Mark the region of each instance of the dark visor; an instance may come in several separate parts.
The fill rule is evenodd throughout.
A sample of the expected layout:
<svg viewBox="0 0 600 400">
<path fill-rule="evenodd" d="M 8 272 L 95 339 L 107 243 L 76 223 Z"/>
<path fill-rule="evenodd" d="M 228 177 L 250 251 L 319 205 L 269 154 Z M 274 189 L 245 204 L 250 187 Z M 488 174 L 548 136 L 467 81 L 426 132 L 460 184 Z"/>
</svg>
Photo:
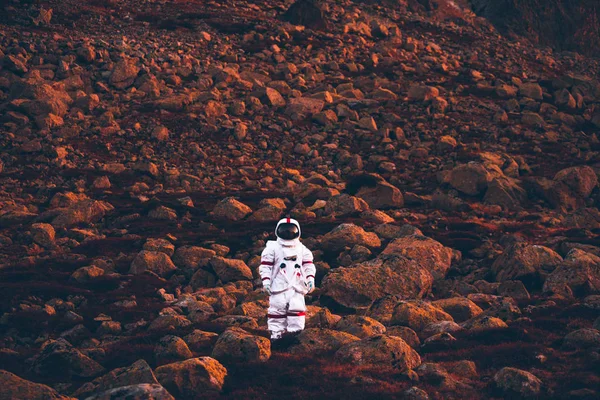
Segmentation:
<svg viewBox="0 0 600 400">
<path fill-rule="evenodd" d="M 298 227 L 294 224 L 290 223 L 283 223 L 278 226 L 276 233 L 278 237 L 285 240 L 292 240 L 298 238 L 300 234 Z"/>
</svg>

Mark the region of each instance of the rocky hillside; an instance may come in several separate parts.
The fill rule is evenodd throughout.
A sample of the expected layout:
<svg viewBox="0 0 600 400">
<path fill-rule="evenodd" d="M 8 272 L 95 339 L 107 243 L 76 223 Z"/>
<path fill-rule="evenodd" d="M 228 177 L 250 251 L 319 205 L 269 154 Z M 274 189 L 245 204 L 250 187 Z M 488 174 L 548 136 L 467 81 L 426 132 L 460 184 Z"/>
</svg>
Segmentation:
<svg viewBox="0 0 600 400">
<path fill-rule="evenodd" d="M 541 45 L 551 46 L 557 49 L 575 51 L 592 56 L 600 54 L 600 3 L 595 0 L 581 0 L 577 1 L 567 0 L 470 0 L 476 13 L 490 20 L 504 33 L 512 33 L 524 36 Z"/>
<path fill-rule="evenodd" d="M 501 35 L 489 22 L 452 1 L 306 1 L 250 0 L 204 1 L 65 0 L 7 1 L 0 7 L 0 399 L 46 399 L 343 398 L 385 399 L 598 398 L 600 390 L 600 224 L 598 176 L 600 169 L 600 89 L 598 60 L 571 53 L 558 53 Z M 308 297 L 307 330 L 271 345 L 266 328 L 267 299 L 258 276 L 259 256 L 278 219 L 288 213 L 302 222 L 303 242 L 315 253 L 318 290 Z"/>
</svg>

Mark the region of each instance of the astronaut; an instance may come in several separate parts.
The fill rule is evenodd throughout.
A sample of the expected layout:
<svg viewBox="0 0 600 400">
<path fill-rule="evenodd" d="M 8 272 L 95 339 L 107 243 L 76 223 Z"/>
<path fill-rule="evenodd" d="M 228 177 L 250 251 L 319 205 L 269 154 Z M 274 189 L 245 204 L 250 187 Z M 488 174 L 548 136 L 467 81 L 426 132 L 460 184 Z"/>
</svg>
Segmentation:
<svg viewBox="0 0 600 400">
<path fill-rule="evenodd" d="M 298 221 L 288 217 L 279 221 L 275 230 L 277 241 L 268 241 L 262 253 L 259 271 L 263 284 L 263 289 L 269 295 L 268 324 L 272 339 L 278 339 L 286 332 L 297 332 L 304 329 L 306 308 L 304 296 L 315 289 L 315 269 L 312 252 L 303 245 L 300 241 L 301 230 Z"/>
</svg>

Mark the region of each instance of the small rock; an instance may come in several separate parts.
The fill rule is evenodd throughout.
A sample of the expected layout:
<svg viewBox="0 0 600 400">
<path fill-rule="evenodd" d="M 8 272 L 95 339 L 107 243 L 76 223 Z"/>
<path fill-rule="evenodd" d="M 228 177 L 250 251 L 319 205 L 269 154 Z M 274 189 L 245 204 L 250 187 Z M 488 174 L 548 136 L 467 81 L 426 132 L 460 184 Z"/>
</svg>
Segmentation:
<svg viewBox="0 0 600 400">
<path fill-rule="evenodd" d="M 212 356 L 220 361 L 257 362 L 267 362 L 271 355 L 271 349 L 270 342 L 267 338 L 259 336 L 255 336 L 248 333 L 240 328 L 234 327 L 228 329 L 220 335 L 213 349 Z"/>
<path fill-rule="evenodd" d="M 234 221 L 237 221 L 242 219 L 252 212 L 252 209 L 244 204 L 236 200 L 232 197 L 227 197 L 217 204 L 213 210 L 212 214 L 215 218 L 222 219 L 226 219 Z"/>
<path fill-rule="evenodd" d="M 175 361 L 184 360 L 194 357 L 184 340 L 179 337 L 171 335 L 168 335 L 161 338 L 156 345 L 154 349 L 154 354 L 157 364 L 163 364 Z"/>
<path fill-rule="evenodd" d="M 167 388 L 179 398 L 200 398 L 209 394 L 217 394 L 222 390 L 227 374 L 226 368 L 216 360 L 210 357 L 198 357 L 157 367 L 155 373 L 157 378 L 161 384 Z"/>
<path fill-rule="evenodd" d="M 340 362 L 350 365 L 363 365 L 367 364 L 392 366 L 400 371 L 404 371 L 418 367 L 421 363 L 421 359 L 417 352 L 408 345 L 405 341 L 398 337 L 382 335 L 378 335 L 349 343 L 341 347 L 335 354 L 335 359 Z"/>
<path fill-rule="evenodd" d="M 503 391 L 507 395 L 517 395 L 527 397 L 536 397 L 540 394 L 542 383 L 536 376 L 526 371 L 509 367 L 505 367 L 494 375 L 493 379 L 497 387 Z"/>
<path fill-rule="evenodd" d="M 177 270 L 177 268 L 167 254 L 160 252 L 142 250 L 136 257 L 132 263 L 130 268 L 129 273 L 136 275 L 144 273 L 145 271 L 149 271 L 161 276 L 167 276 Z"/>
</svg>

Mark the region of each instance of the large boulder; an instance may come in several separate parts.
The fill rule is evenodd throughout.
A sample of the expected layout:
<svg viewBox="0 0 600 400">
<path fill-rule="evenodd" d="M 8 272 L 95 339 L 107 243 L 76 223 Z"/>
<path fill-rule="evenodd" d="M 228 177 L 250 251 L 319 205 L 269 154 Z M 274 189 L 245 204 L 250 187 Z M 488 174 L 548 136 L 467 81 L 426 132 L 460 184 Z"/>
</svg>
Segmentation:
<svg viewBox="0 0 600 400">
<path fill-rule="evenodd" d="M 55 340 L 50 339 L 44 343 L 39 354 L 33 358 L 32 369 L 37 375 L 55 377 L 69 380 L 74 377 L 83 378 L 88 378 L 96 376 L 105 371 L 104 368 L 95 361 L 80 351 L 63 338 Z"/>
<path fill-rule="evenodd" d="M 145 360 L 141 359 L 129 366 L 115 369 L 104 375 L 95 379 L 91 382 L 85 384 L 73 394 L 79 398 L 81 398 L 92 393 L 99 393 L 104 392 L 110 389 L 139 384 L 159 384 L 151 368 Z"/>
<path fill-rule="evenodd" d="M 345 344 L 359 340 L 359 338 L 346 332 L 341 332 L 329 329 L 319 328 L 309 328 L 302 331 L 296 338 L 298 343 L 293 345 L 289 350 L 292 354 L 318 354 L 336 351 Z"/>
<path fill-rule="evenodd" d="M 475 162 L 470 162 L 470 163 L 462 165 L 456 167 L 446 175 L 444 181 L 457 190 L 465 194 L 472 196 L 476 196 L 484 193 L 492 179 L 493 175 L 487 170 L 483 164 Z"/>
<path fill-rule="evenodd" d="M 197 352 L 205 349 L 212 346 L 218 339 L 219 334 L 212 332 L 207 332 L 196 329 L 184 337 L 183 338 L 186 343 L 190 349 Z"/>
<path fill-rule="evenodd" d="M 452 316 L 455 321 L 462 322 L 480 315 L 483 311 L 482 309 L 469 299 L 462 297 L 452 297 L 454 298 L 443 299 L 432 302 L 433 305 L 441 309 Z"/>
<path fill-rule="evenodd" d="M 325 278 L 322 283 L 322 295 L 345 307 L 357 309 L 371 306 L 372 302 L 387 295 L 396 295 L 402 298 L 421 298 L 430 292 L 433 282 L 433 278 L 430 272 L 423 267 L 417 262 L 398 255 L 383 255 L 375 259 L 346 268 L 342 267 L 332 270 Z"/>
<path fill-rule="evenodd" d="M 37 223 L 31 225 L 31 235 L 34 242 L 44 247 L 51 247 L 54 245 L 55 235 L 55 231 L 52 225 L 44 223 Z"/>
<path fill-rule="evenodd" d="M 167 276 L 176 270 L 177 268 L 173 263 L 169 256 L 162 252 L 158 252 L 142 250 L 135 258 L 132 263 L 130 268 L 129 273 L 136 275 L 144 273 L 145 271 L 149 271 L 163 277 Z"/>
<path fill-rule="evenodd" d="M 214 257 L 217 254 L 214 250 L 201 247 L 188 245 L 177 248 L 173 256 L 173 261 L 176 266 L 183 268 L 193 270 L 197 270 L 200 260 Z"/>
<path fill-rule="evenodd" d="M 434 279 L 443 279 L 450 268 L 453 253 L 451 249 L 432 239 L 421 235 L 411 235 L 393 240 L 384 250 L 381 254 L 398 254 L 417 261 L 420 265 L 431 273 Z"/>
<path fill-rule="evenodd" d="M 285 111 L 285 114 L 291 116 L 297 114 L 307 116 L 321 112 L 325 105 L 324 101 L 319 99 L 307 97 L 300 97 L 296 98 L 290 98 Z"/>
<path fill-rule="evenodd" d="M 584 328 L 571 332 L 565 336 L 563 343 L 563 347 L 570 349 L 577 349 L 600 348 L 600 331 L 597 329 Z"/>
<path fill-rule="evenodd" d="M 258 329 L 259 326 L 255 318 L 249 316 L 237 315 L 226 315 L 212 320 L 212 323 L 217 324 L 221 326 L 228 327 L 239 327 L 249 329 Z"/>
<path fill-rule="evenodd" d="M 335 329 L 341 331 L 349 333 L 360 338 L 364 338 L 381 334 L 384 334 L 386 330 L 385 326 L 376 320 L 367 316 L 353 315 L 343 317 L 335 326 Z"/>
<path fill-rule="evenodd" d="M 444 321 L 453 321 L 452 316 L 441 309 L 428 302 L 422 301 L 413 300 L 409 301 L 402 301 L 396 305 L 391 321 L 391 324 L 396 325 L 406 326 L 412 329 L 418 333 L 422 331 L 428 325 L 432 323 Z"/>
<path fill-rule="evenodd" d="M 236 221 L 240 220 L 244 218 L 252 212 L 252 209 L 239 201 L 232 197 L 227 197 L 218 203 L 213 210 L 212 214 L 215 218 Z"/>
<path fill-rule="evenodd" d="M 69 227 L 81 224 L 88 224 L 97 222 L 101 219 L 108 213 L 114 210 L 114 207 L 108 202 L 90 199 L 87 199 L 73 204 L 66 208 L 57 209 L 53 212 L 57 213 L 56 217 L 52 220 L 51 225 L 56 228 L 62 228 Z"/>
<path fill-rule="evenodd" d="M 271 222 L 278 221 L 283 213 L 287 207 L 283 199 L 277 198 L 270 199 L 263 199 L 259 204 L 260 208 L 253 213 L 248 219 L 248 221 L 265 222 Z"/>
<path fill-rule="evenodd" d="M 589 167 L 572 167 L 558 172 L 552 181 L 543 177 L 530 177 L 525 180 L 529 191 L 549 203 L 552 207 L 563 210 L 576 210 L 585 207 L 586 203 L 586 199 L 597 185 L 597 178 L 594 171 Z"/>
<path fill-rule="evenodd" d="M 519 88 L 519 92 L 521 96 L 526 97 L 537 100 L 543 100 L 543 91 L 541 87 L 538 83 L 522 83 Z"/>
<path fill-rule="evenodd" d="M 506 177 L 492 179 L 488 184 L 488 187 L 485 193 L 483 200 L 486 204 L 498 205 L 509 210 L 516 210 L 521 209 L 528 199 L 526 190 L 520 186 L 517 180 Z"/>
<path fill-rule="evenodd" d="M 371 208 L 376 209 L 401 208 L 404 206 L 404 198 L 400 189 L 382 180 L 378 182 L 373 186 L 364 186 L 360 188 L 356 194 L 356 196 L 366 201 Z"/>
<path fill-rule="evenodd" d="M 400 295 L 387 295 L 382 297 L 375 300 L 369 307 L 364 314 L 375 319 L 385 325 L 389 325 L 390 324 L 394 309 L 399 302 L 405 298 Z"/>
<path fill-rule="evenodd" d="M 554 181 L 566 184 L 573 192 L 582 197 L 585 198 L 589 197 L 591 193 L 598 183 L 598 179 L 594 170 L 588 166 L 578 166 L 566 168 L 560 171 L 554 176 Z"/>
<path fill-rule="evenodd" d="M 235 259 L 228 259 L 221 257 L 214 257 L 210 260 L 210 264 L 217 275 L 223 282 L 242 280 L 252 280 L 252 272 L 244 261 Z"/>
<path fill-rule="evenodd" d="M 326 308 L 321 308 L 310 316 L 307 312 L 306 323 L 306 328 L 333 328 L 340 321 L 342 317 L 338 315 L 332 313 Z"/>
<path fill-rule="evenodd" d="M 176 361 L 188 359 L 194 356 L 184 340 L 177 336 L 172 335 L 168 335 L 161 338 L 156 345 L 154 349 L 154 354 L 157 364 L 164 364 Z"/>
<path fill-rule="evenodd" d="M 543 291 L 569 297 L 573 296 L 582 297 L 592 294 L 600 294 L 600 257 L 594 255 L 578 249 L 572 249 L 565 258 L 563 263 L 552 272 L 546 280 L 543 287 Z"/>
<path fill-rule="evenodd" d="M 415 348 L 419 348 L 421 343 L 420 339 L 418 335 L 415 331 L 408 327 L 400 326 L 388 326 L 386 332 L 387 336 L 396 336 L 402 338 L 410 347 Z"/>
<path fill-rule="evenodd" d="M 0 396 L 0 400 L 71 400 L 71 397 L 61 395 L 55 390 L 48 386 L 23 379 L 12 373 L 4 370 L 0 370 Z"/>
<path fill-rule="evenodd" d="M 424 344 L 428 344 L 435 340 L 440 339 L 442 340 L 447 339 L 453 340 L 451 334 L 463 330 L 461 326 L 455 322 L 451 321 L 443 321 L 439 322 L 434 322 L 426 325 L 420 333 L 420 337 L 424 339 Z"/>
<path fill-rule="evenodd" d="M 463 329 L 473 332 L 478 332 L 491 330 L 504 329 L 508 328 L 508 325 L 501 319 L 496 317 L 484 315 L 480 315 L 470 319 L 460 324 Z"/>
<path fill-rule="evenodd" d="M 267 362 L 271 355 L 271 349 L 270 342 L 267 338 L 250 334 L 242 329 L 237 327 L 233 327 L 228 329 L 219 336 L 212 353 L 212 357 L 220 361 L 258 362 Z"/>
<path fill-rule="evenodd" d="M 137 77 L 140 70 L 136 65 L 134 60 L 124 57 L 120 61 L 116 63 L 112 71 L 110 78 L 110 82 L 115 88 L 120 89 L 124 89 L 132 85 Z"/>
<path fill-rule="evenodd" d="M 519 396 L 531 398 L 537 398 L 541 391 L 542 381 L 534 375 L 526 371 L 510 367 L 505 367 L 495 374 L 493 378 L 494 382 L 499 389 L 503 391 L 506 396 Z"/>
<path fill-rule="evenodd" d="M 19 110 L 24 112 L 29 116 L 37 120 L 42 119 L 48 116 L 63 117 L 68 111 L 73 100 L 67 92 L 64 84 L 57 82 L 51 85 L 45 82 L 38 71 L 31 71 L 27 79 L 16 81 L 11 85 L 10 92 L 10 99 L 15 99 L 14 105 L 18 106 Z"/>
<path fill-rule="evenodd" d="M 331 231 L 324 235 L 321 241 L 323 249 L 327 251 L 336 252 L 340 251 L 347 247 L 351 248 L 355 245 L 360 245 L 371 248 L 377 248 L 381 246 L 381 241 L 375 233 L 371 232 L 366 232 L 363 228 L 351 223 L 345 223 L 338 226 Z"/>
<path fill-rule="evenodd" d="M 169 256 L 169 257 L 173 256 L 175 250 L 175 246 L 169 241 L 165 239 L 157 238 L 148 238 L 144 244 L 143 249 L 144 250 L 162 252 Z"/>
<path fill-rule="evenodd" d="M 404 371 L 418 367 L 422 363 L 419 354 L 407 344 L 401 337 L 381 335 L 370 337 L 344 345 L 335 354 L 335 359 L 340 362 L 350 365 L 362 365 L 369 364 L 374 365 L 391 366 L 400 370 Z"/>
<path fill-rule="evenodd" d="M 85 398 L 85 400 L 176 400 L 164 387 L 159 384 L 135 384 L 111 389 Z"/>
<path fill-rule="evenodd" d="M 325 206 L 325 214 L 333 214 L 336 216 L 344 216 L 365 211 L 369 209 L 369 205 L 363 200 L 359 198 L 345 194 L 341 194 L 332 197 L 328 200 Z"/>
<path fill-rule="evenodd" d="M 155 371 L 156 376 L 160 383 L 178 398 L 200 398 L 207 395 L 213 395 L 218 393 L 222 390 L 227 372 L 226 368 L 214 358 L 208 357 L 199 357 L 157 367 Z"/>
<path fill-rule="evenodd" d="M 292 4 L 284 14 L 282 14 L 281 19 L 295 25 L 301 25 L 307 27 L 305 28 L 323 30 L 328 28 L 328 21 L 324 12 L 318 1 L 314 0 L 298 0 Z"/>
<path fill-rule="evenodd" d="M 158 316 L 149 326 L 148 330 L 153 332 L 160 331 L 173 331 L 184 328 L 188 327 L 192 324 L 190 320 L 183 316 L 179 315 L 172 315 L 168 314 Z"/>
<path fill-rule="evenodd" d="M 492 272 L 496 275 L 497 281 L 543 279 L 550 273 L 563 261 L 561 256 L 549 248 L 537 245 L 531 245 L 524 243 L 515 243 L 509 247 L 496 259 L 492 265 Z"/>
</svg>

